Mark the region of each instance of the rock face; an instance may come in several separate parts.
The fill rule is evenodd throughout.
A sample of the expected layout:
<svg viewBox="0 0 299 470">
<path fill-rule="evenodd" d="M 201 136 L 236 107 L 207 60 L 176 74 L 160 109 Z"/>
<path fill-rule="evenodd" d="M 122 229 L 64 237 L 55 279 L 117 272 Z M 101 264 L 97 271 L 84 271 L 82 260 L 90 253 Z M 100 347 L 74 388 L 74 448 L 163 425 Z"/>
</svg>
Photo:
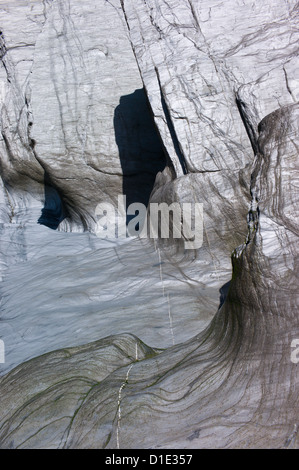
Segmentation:
<svg viewBox="0 0 299 470">
<path fill-rule="evenodd" d="M 169 163 L 174 175 L 173 182 L 159 184 L 158 179 L 151 201 L 179 200 L 184 201 L 196 200 L 204 203 L 204 219 L 206 235 L 204 245 L 220 271 L 228 263 L 231 251 L 240 243 L 246 232 L 245 219 L 248 209 L 249 185 L 253 159 L 257 149 L 258 124 L 262 118 L 282 105 L 292 104 L 298 100 L 298 82 L 295 77 L 298 64 L 295 51 L 297 46 L 291 34 L 295 30 L 298 12 L 293 1 L 283 5 L 279 0 L 259 5 L 251 1 L 240 2 L 230 1 L 221 6 L 217 2 L 212 6 L 210 1 L 177 0 L 163 1 L 124 0 L 122 4 L 129 30 L 132 43 L 156 123 L 169 157 Z"/>
<path fill-rule="evenodd" d="M 118 4 L 103 0 L 99 3 L 74 1 L 36 2 L 26 6 L 16 0 L 2 7 L 2 23 L 1 48 L 2 60 L 1 81 L 4 98 L 2 109 L 2 176 L 16 214 L 21 203 L 18 191 L 25 190 L 45 204 L 39 221 L 55 229 L 63 219 L 62 227 L 80 230 L 84 228 L 93 229 L 95 222 L 94 210 L 98 203 L 104 201 L 115 203 L 119 194 L 126 194 L 129 203 L 137 201 L 147 203 L 157 172 L 165 167 L 165 157 L 151 117 L 137 67 Z"/>
<path fill-rule="evenodd" d="M 279 2 L 230 1 L 213 5 L 209 1 L 181 0 L 127 0 L 101 3 L 72 1 L 34 2 L 31 9 L 15 1 L 1 10 L 8 20 L 1 36 L 3 93 L 0 207 L 2 238 L 1 264 L 6 267 L 1 294 L 6 339 L 13 339 L 14 311 L 19 324 L 29 318 L 29 332 L 19 329 L 37 357 L 25 345 L 18 358 L 11 353 L 11 365 L 0 379 L 0 447 L 9 448 L 298 448 L 298 362 L 291 346 L 299 337 L 298 302 L 298 144 L 297 13 L 295 1 Z M 73 234 L 51 231 L 36 225 L 41 208 L 40 222 L 65 230 L 94 229 L 94 207 L 102 200 L 115 202 L 119 193 L 127 195 L 127 202 L 202 202 L 204 206 L 204 240 L 201 249 L 187 253 L 167 241 L 129 241 L 126 263 L 123 249 L 116 244 L 108 252 L 91 233 Z M 34 273 L 62 296 L 70 290 L 70 279 L 59 275 L 66 269 L 79 271 L 73 312 L 59 300 L 56 304 L 33 277 L 30 291 L 39 291 L 41 307 L 27 295 L 25 304 L 37 310 L 31 314 L 14 300 L 23 273 Z M 157 257 L 158 273 L 172 346 L 161 333 L 162 344 L 144 342 L 145 312 L 138 305 L 138 324 L 134 319 L 133 299 L 148 305 L 147 316 L 158 311 L 160 303 L 153 280 L 146 282 L 153 272 L 153 252 Z M 43 336 L 42 345 L 34 344 L 52 316 L 61 310 L 73 333 L 82 327 L 97 331 L 96 325 L 104 321 L 100 340 L 85 343 L 56 329 Z M 103 301 L 113 302 L 109 317 L 91 307 L 94 293 Z M 197 296 L 198 321 L 187 315 L 194 298 L 186 290 L 194 285 Z M 170 298 L 179 285 L 181 301 L 176 323 Z M 125 305 L 131 309 L 124 323 L 115 311 Z M 192 334 L 175 335 L 180 328 L 187 330 L 188 321 L 193 323 Z M 112 263 L 117 261 L 125 266 L 126 279 Z M 43 324 L 40 315 L 46 312 L 44 304 L 51 306 Z M 218 310 L 214 299 L 220 288 L 221 297 Z M 78 321 L 79 313 L 97 313 Z M 96 270 L 96 256 L 102 257 L 100 268 Z M 40 254 L 48 245 L 51 254 Z M 20 28 L 24 37 L 15 35 Z M 163 265 L 168 258 L 172 267 Z"/>
</svg>

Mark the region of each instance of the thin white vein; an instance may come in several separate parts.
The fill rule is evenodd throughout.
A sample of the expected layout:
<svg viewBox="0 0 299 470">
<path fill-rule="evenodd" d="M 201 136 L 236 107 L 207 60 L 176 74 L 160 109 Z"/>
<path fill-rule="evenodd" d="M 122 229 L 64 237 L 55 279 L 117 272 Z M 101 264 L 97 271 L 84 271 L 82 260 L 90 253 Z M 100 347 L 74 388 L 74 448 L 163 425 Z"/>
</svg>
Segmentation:
<svg viewBox="0 0 299 470">
<path fill-rule="evenodd" d="M 128 369 L 125 380 L 122 384 L 119 389 L 118 398 L 118 417 L 116 435 L 117 445 L 117 449 L 121 448 L 120 447 L 120 435 L 121 419 L 122 415 L 121 414 L 121 408 L 122 392 L 128 382 L 130 372 L 133 366 L 133 364 L 132 363 Z"/>
<path fill-rule="evenodd" d="M 172 344 L 174 345 L 175 344 L 173 328 L 173 324 L 171 312 L 170 303 L 170 297 L 168 293 L 167 295 L 168 303 L 168 307 L 169 323 L 171 336 L 172 340 Z"/>
<path fill-rule="evenodd" d="M 163 275 L 162 266 L 161 253 L 159 248 L 155 245 L 158 256 L 159 267 L 160 273 L 160 277 L 162 288 L 163 294 L 163 298 L 166 299 L 167 297 L 168 315 L 169 321 L 169 325 L 172 342 L 173 346 L 175 344 L 173 328 L 173 321 L 171 312 L 170 299 L 169 295 L 168 293 L 166 297 Z"/>
</svg>

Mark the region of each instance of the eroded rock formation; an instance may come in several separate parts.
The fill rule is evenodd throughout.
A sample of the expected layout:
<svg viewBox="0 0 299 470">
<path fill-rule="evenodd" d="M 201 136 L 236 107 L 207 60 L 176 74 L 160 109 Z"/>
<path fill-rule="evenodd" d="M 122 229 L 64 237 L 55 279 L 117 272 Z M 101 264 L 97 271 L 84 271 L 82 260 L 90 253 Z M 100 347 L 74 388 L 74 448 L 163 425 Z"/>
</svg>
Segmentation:
<svg viewBox="0 0 299 470">
<path fill-rule="evenodd" d="M 1 112 L 2 146 L 1 172 L 15 215 L 23 205 L 24 193 L 34 197 L 45 206 L 40 222 L 56 228 L 63 219 L 62 228 L 75 230 L 93 229 L 95 224 L 94 212 L 97 204 L 102 201 L 116 203 L 118 194 L 126 193 L 129 202 L 141 201 L 147 204 L 156 173 L 165 167 L 164 154 L 152 120 L 137 67 L 117 1 L 114 5 L 103 0 L 99 3 L 51 1 L 25 5 L 17 1 L 2 4 L 2 18 L 1 53 L 2 57 L 1 80 L 4 101 Z"/>
<path fill-rule="evenodd" d="M 51 261 L 55 256 L 55 273 L 67 265 L 46 230 L 37 237 L 33 197 L 42 202 L 42 191 L 50 191 L 50 210 L 61 205 L 67 213 L 58 212 L 57 225 L 62 230 L 93 229 L 95 204 L 105 197 L 114 202 L 118 193 L 129 195 L 130 202 L 141 196 L 139 188 L 146 187 L 143 201 L 147 200 L 157 171 L 150 202 L 204 202 L 204 243 L 201 249 L 178 260 L 183 253 L 156 239 L 155 245 L 144 243 L 144 256 L 151 259 L 150 245 L 158 255 L 158 272 L 169 317 L 172 346 L 147 346 L 132 330 L 84 344 L 76 339 L 72 343 L 55 329 L 55 341 L 49 332 L 43 355 L 11 361 L 18 365 L 1 377 L 0 446 L 8 448 L 298 448 L 298 364 L 291 360 L 292 341 L 299 336 L 298 301 L 298 92 L 296 47 L 298 7 L 294 1 L 264 3 L 231 1 L 211 6 L 209 1 L 182 0 L 130 0 L 102 2 L 36 2 L 30 11 L 16 2 L 1 10 L 9 19 L 2 35 L 2 74 L 7 94 L 2 108 L 1 201 L 2 238 L 14 255 L 2 251 L 1 262 L 8 267 L 12 261 L 23 269 L 38 268 L 52 289 Z M 95 291 L 95 275 L 102 281 L 99 296 L 110 298 L 115 289 L 123 300 L 126 287 L 134 286 L 131 296 L 155 310 L 160 303 L 153 290 L 147 297 L 145 277 L 151 271 L 143 266 L 142 252 L 133 239 L 130 243 L 130 259 L 138 252 L 137 274 L 145 292 L 139 293 L 131 264 L 127 284 L 113 276 L 110 265 L 114 251 L 121 263 L 121 250 L 115 248 L 105 252 L 104 275 L 95 269 L 96 256 L 104 253 L 90 237 L 88 251 L 82 240 L 83 255 L 73 255 L 71 234 L 52 232 L 63 240 L 63 248 L 82 277 L 81 290 L 88 295 L 87 307 Z M 177 342 L 169 292 L 177 287 L 180 274 L 188 286 L 195 285 L 198 292 L 198 330 Z M 8 325 L 13 322 L 14 271 L 4 270 L 3 317 Z M 199 316 L 213 307 L 207 302 L 231 278 L 208 325 Z M 52 257 L 38 258 L 33 245 L 41 247 L 51 240 Z M 174 265 L 166 281 L 163 263 L 170 256 Z M 181 303 L 181 329 L 188 321 L 187 304 Z M 159 144 L 150 114 L 144 119 L 147 97 L 160 140 Z M 19 23 L 27 39 L 15 39 L 12 32 Z M 71 324 L 78 311 L 62 310 Z M 92 329 L 102 311 L 87 319 Z M 28 328 L 39 328 L 39 316 L 28 316 L 35 320 Z M 111 309 L 110 325 L 121 321 Z M 66 339 L 66 344 L 54 351 L 52 345 Z M 27 247 L 28 234 L 33 234 L 32 247 Z M 102 119 L 103 128 L 96 128 L 97 119 Z M 86 252 L 91 262 L 82 264 Z M 54 118 L 49 128 L 47 113 Z M 42 260 L 46 261 L 45 271 L 40 270 Z M 233 275 L 226 276 L 231 262 Z M 10 20 L 12 11 L 21 13 Z M 95 31 L 98 20 L 103 27 Z M 93 79 L 96 72 L 102 81 Z M 17 315 L 27 315 L 19 309 Z"/>
</svg>

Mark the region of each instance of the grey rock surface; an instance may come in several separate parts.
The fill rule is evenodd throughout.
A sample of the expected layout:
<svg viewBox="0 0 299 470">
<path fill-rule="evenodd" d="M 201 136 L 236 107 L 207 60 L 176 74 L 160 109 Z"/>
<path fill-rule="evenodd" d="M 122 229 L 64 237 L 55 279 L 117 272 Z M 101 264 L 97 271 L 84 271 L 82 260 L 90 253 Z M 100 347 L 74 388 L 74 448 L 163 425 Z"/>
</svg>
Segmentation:
<svg viewBox="0 0 299 470">
<path fill-rule="evenodd" d="M 0 0 L 1 26 L 1 162 L 0 201 L 1 335 L 7 347 L 7 361 L 0 370 L 0 448 L 154 448 L 298 448 L 298 361 L 294 360 L 293 342 L 299 340 L 298 297 L 298 92 L 298 5 L 294 0 L 256 2 L 252 0 L 219 2 L 187 0 L 40 1 L 24 3 L 15 0 L 8 3 Z M 203 247 L 185 252 L 181 243 L 160 239 L 99 240 L 94 233 L 96 203 L 106 201 L 116 204 L 118 194 L 127 195 L 127 202 L 202 202 L 204 209 Z"/>
<path fill-rule="evenodd" d="M 284 225 L 280 224 L 275 205 L 281 200 L 279 191 L 271 200 L 275 206 L 274 211 L 263 197 L 277 176 L 277 150 L 283 150 L 281 166 L 292 167 L 297 150 L 293 140 L 298 116 L 298 106 L 288 106 L 267 116 L 260 124 L 259 153 L 254 170 L 252 207 L 250 213 L 247 242 L 233 253 L 233 278 L 226 300 L 206 330 L 189 341 L 162 351 L 150 349 L 133 336 L 119 336 L 70 350 L 60 350 L 22 364 L 1 379 L 2 434 L 1 447 L 33 448 L 43 446 L 50 448 L 170 448 L 192 448 L 201 447 L 224 448 L 279 448 L 298 447 L 297 423 L 298 397 L 297 365 L 290 361 L 290 346 L 293 336 L 298 330 L 298 272 L 291 266 L 298 243 L 292 220 L 284 220 Z M 298 203 L 298 196 L 293 191 L 289 200 Z M 271 241 L 267 240 L 270 222 L 274 228 L 271 232 Z M 281 187 L 282 191 L 288 183 L 287 177 Z M 289 201 L 282 209 L 290 208 Z M 275 258 L 272 250 L 276 246 Z"/>
<path fill-rule="evenodd" d="M 44 204 L 44 212 L 40 220 L 55 228 L 63 219 L 62 228 L 68 230 L 94 229 L 95 222 L 94 212 L 97 204 L 104 201 L 116 204 L 118 194 L 126 194 L 128 203 L 138 201 L 147 203 L 157 172 L 165 167 L 164 154 L 150 114 L 136 62 L 131 47 L 118 2 L 83 2 L 77 1 L 35 2 L 31 5 L 16 1 L 3 4 L 1 12 L 3 25 L 1 39 L 2 62 L 1 79 L 4 102 L 2 106 L 2 177 L 10 191 L 10 196 L 15 213 L 21 205 L 18 190 L 26 190 Z"/>
<path fill-rule="evenodd" d="M 298 12 L 295 2 L 275 2 L 259 4 L 251 1 L 239 2 L 231 1 L 221 4 L 208 1 L 177 0 L 163 1 L 123 0 L 122 4 L 129 30 L 132 43 L 155 120 L 168 155 L 175 180 L 152 194 L 152 200 L 196 200 L 204 203 L 205 241 L 219 265 L 227 265 L 232 249 L 241 242 L 246 232 L 244 221 L 248 209 L 249 185 L 253 159 L 257 151 L 257 126 L 262 118 L 282 105 L 292 104 L 298 100 L 298 65 L 296 40 Z"/>
</svg>

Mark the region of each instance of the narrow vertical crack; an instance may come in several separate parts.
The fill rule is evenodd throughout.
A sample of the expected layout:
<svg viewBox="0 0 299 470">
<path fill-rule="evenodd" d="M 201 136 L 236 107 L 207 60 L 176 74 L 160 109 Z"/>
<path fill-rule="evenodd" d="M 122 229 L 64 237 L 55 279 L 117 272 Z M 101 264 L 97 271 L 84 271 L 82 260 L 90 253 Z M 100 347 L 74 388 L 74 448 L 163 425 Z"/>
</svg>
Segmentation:
<svg viewBox="0 0 299 470">
<path fill-rule="evenodd" d="M 294 97 L 289 84 L 287 73 L 284 66 L 283 65 L 283 70 L 285 78 L 286 88 L 288 92 L 291 96 L 294 102 L 296 103 L 296 99 Z"/>
<path fill-rule="evenodd" d="M 245 128 L 251 144 L 253 151 L 255 155 L 257 154 L 259 150 L 258 143 L 258 134 L 257 130 L 254 125 L 253 119 L 248 109 L 246 109 L 246 104 L 242 101 L 238 95 L 237 93 L 236 96 L 236 102 L 238 109 L 239 113 Z"/>
</svg>

